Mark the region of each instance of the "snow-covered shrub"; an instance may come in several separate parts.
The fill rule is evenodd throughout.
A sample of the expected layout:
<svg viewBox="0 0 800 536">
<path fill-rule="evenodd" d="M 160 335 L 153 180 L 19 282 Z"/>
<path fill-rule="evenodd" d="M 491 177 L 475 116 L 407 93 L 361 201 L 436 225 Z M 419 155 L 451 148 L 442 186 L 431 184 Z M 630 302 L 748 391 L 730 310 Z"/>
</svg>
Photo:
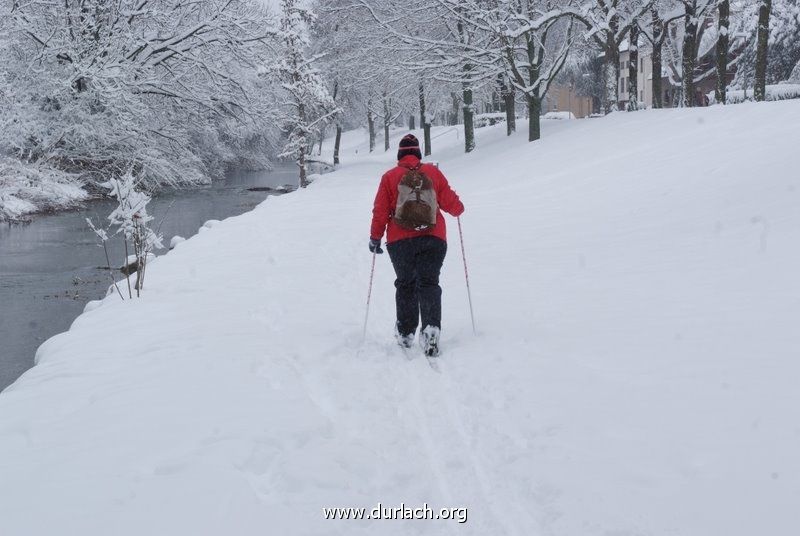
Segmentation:
<svg viewBox="0 0 800 536">
<path fill-rule="evenodd" d="M 92 220 L 86 217 L 86 222 L 90 228 L 98 238 L 100 245 L 104 250 L 105 258 L 107 263 L 106 268 L 112 284 L 107 294 L 111 294 L 111 287 L 115 289 L 120 298 L 124 300 L 124 298 L 118 286 L 112 270 L 108 247 L 108 242 L 109 238 L 107 229 L 96 226 Z M 129 287 L 129 294 L 130 292 L 130 285 Z"/>
<path fill-rule="evenodd" d="M 771 85 L 766 86 L 766 101 L 776 101 L 794 99 L 800 98 L 800 84 L 788 83 L 783 83 L 779 84 Z M 741 89 L 732 89 L 727 92 L 726 104 L 737 104 L 742 102 L 754 100 L 754 93 L 752 89 L 745 90 Z M 714 94 L 712 91 L 708 96 L 711 103 L 715 103 Z"/>
<path fill-rule="evenodd" d="M 476 128 L 481 128 L 487 126 L 491 126 L 496 124 L 506 122 L 506 117 L 505 113 L 483 113 L 475 115 L 474 120 Z"/>
<path fill-rule="evenodd" d="M 130 170 L 118 178 L 112 178 L 101 185 L 108 190 L 111 197 L 117 200 L 118 205 L 107 218 L 109 223 L 106 228 L 97 227 L 90 219 L 86 219 L 89 226 L 99 239 L 104 250 L 109 271 L 111 273 L 111 263 L 108 252 L 107 243 L 110 238 L 119 235 L 124 240 L 126 259 L 120 270 L 126 275 L 129 297 L 133 296 L 130 275 L 135 272 L 137 277 L 134 287 L 138 298 L 143 287 L 147 265 L 155 258 L 153 251 L 163 247 L 162 236 L 149 227 L 154 218 L 147 213 L 147 205 L 152 198 L 137 186 L 137 179 Z M 122 294 L 111 275 L 113 284 L 122 299 Z M 134 254 L 129 254 L 131 246 Z"/>
<path fill-rule="evenodd" d="M 154 218 L 147 213 L 147 204 L 152 200 L 150 196 L 136 187 L 137 181 L 133 173 L 129 171 L 119 178 L 113 178 L 102 185 L 109 189 L 111 197 L 117 200 L 118 205 L 108 217 L 111 228 L 115 228 L 117 233 L 122 234 L 125 240 L 127 254 L 128 248 L 128 243 L 132 243 L 136 264 L 137 279 L 135 285 L 137 296 L 143 287 L 147 264 L 154 250 L 163 247 L 162 237 L 150 228 L 150 223 Z"/>
</svg>

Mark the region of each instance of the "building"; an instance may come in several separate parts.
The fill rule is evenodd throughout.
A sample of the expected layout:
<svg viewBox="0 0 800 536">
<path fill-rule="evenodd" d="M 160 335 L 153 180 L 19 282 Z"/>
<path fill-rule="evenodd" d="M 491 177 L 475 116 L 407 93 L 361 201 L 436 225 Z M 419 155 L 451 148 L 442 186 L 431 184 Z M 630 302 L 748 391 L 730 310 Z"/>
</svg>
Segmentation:
<svg viewBox="0 0 800 536">
<path fill-rule="evenodd" d="M 592 98 L 578 95 L 573 88 L 567 85 L 563 85 L 553 84 L 549 89 L 542 103 L 542 113 L 545 114 L 551 112 L 571 112 L 575 118 L 584 118 L 590 116 L 598 110 L 595 106 Z"/>
<path fill-rule="evenodd" d="M 697 60 L 695 68 L 695 106 L 705 106 L 709 104 L 708 95 L 714 92 L 716 87 L 716 71 L 715 48 L 710 46 Z M 640 108 L 651 108 L 654 102 L 653 93 L 653 77 L 652 52 L 640 45 L 638 57 L 637 80 L 638 103 Z M 680 74 L 675 71 L 671 77 L 668 69 L 668 65 L 665 58 L 661 74 L 662 106 L 666 108 L 678 106 L 680 102 L 682 91 Z M 619 109 L 626 109 L 629 96 L 629 66 L 631 53 L 626 39 L 620 47 L 620 76 L 618 81 L 620 94 Z M 735 75 L 736 64 L 735 60 L 744 50 L 746 43 L 743 39 L 731 41 L 729 53 L 729 68 L 727 74 L 727 83 L 731 82 Z"/>
<path fill-rule="evenodd" d="M 653 69 L 651 53 L 640 46 L 638 56 L 637 76 L 638 108 L 652 108 L 654 100 L 653 91 Z M 618 107 L 622 110 L 626 109 L 628 104 L 630 83 L 629 74 L 629 67 L 631 59 L 631 54 L 627 39 L 620 47 L 620 76 L 618 81 L 619 87 L 619 100 Z M 673 107 L 677 102 L 676 98 L 680 93 L 680 86 L 673 83 L 666 69 L 662 65 L 661 79 L 662 107 Z"/>
</svg>

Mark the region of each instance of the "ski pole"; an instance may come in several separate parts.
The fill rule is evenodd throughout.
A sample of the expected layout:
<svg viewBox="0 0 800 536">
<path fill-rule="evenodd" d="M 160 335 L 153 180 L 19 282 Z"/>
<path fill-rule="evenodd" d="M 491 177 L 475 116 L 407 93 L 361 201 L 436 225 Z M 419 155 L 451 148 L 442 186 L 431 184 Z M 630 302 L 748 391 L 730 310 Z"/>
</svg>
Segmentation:
<svg viewBox="0 0 800 536">
<path fill-rule="evenodd" d="M 477 335 L 472 302 L 471 295 L 465 251 L 464 244 L 462 228 L 460 219 L 460 215 L 457 219 L 459 231 L 461 249 L 465 275 L 466 284 L 468 296 L 473 333 Z"/>
<path fill-rule="evenodd" d="M 364 325 L 362 340 L 362 342 L 366 340 L 367 329 L 369 310 L 373 280 L 375 268 L 376 257 L 377 253 L 373 253 L 371 269 L 368 292 L 366 303 L 366 309 Z"/>
</svg>

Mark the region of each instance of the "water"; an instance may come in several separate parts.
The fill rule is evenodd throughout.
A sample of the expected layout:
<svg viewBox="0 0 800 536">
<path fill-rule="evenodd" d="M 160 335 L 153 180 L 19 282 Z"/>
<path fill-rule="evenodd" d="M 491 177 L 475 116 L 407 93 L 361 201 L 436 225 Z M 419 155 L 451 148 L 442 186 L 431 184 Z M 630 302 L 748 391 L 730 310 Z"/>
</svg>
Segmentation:
<svg viewBox="0 0 800 536">
<path fill-rule="evenodd" d="M 65 331 L 82 311 L 87 302 L 104 296 L 110 282 L 104 253 L 85 221 L 88 216 L 95 222 L 103 222 L 115 205 L 109 201 L 90 202 L 84 210 L 35 217 L 31 224 L 0 226 L 0 390 L 4 389 L 32 366 L 35 353 L 40 344 L 55 334 Z M 264 191 L 249 191 L 248 188 L 278 187 L 297 184 L 297 168 L 279 168 L 269 172 L 232 172 L 226 178 L 210 187 L 166 193 L 153 200 L 148 207 L 157 224 L 163 219 L 161 230 L 167 246 L 172 236 L 179 235 L 188 238 L 208 219 L 221 219 L 247 212 L 271 194 Z M 120 266 L 124 257 L 123 248 L 118 239 L 109 242 L 112 266 Z"/>
</svg>

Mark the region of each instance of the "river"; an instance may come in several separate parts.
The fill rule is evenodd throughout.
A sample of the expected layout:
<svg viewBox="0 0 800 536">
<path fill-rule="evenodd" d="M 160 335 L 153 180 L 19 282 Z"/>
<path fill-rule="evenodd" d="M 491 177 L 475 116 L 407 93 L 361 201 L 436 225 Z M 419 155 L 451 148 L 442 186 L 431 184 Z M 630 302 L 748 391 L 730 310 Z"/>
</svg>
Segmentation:
<svg viewBox="0 0 800 536">
<path fill-rule="evenodd" d="M 114 207 L 112 201 L 93 201 L 81 210 L 36 216 L 30 224 L 0 225 L 0 391 L 8 386 L 33 365 L 36 350 L 40 344 L 52 336 L 68 329 L 88 301 L 103 297 L 110 284 L 104 253 L 86 222 L 86 218 L 102 223 Z M 161 194 L 151 201 L 147 211 L 155 217 L 154 223 L 160 223 L 165 246 L 175 234 L 189 239 L 206 220 L 222 219 L 249 211 L 272 193 L 265 191 L 252 191 L 248 188 L 271 188 L 297 184 L 297 168 L 281 167 L 271 171 L 255 172 L 237 171 L 208 187 L 173 191 Z M 111 240 L 112 265 L 119 266 L 125 258 L 120 240 Z"/>
</svg>

